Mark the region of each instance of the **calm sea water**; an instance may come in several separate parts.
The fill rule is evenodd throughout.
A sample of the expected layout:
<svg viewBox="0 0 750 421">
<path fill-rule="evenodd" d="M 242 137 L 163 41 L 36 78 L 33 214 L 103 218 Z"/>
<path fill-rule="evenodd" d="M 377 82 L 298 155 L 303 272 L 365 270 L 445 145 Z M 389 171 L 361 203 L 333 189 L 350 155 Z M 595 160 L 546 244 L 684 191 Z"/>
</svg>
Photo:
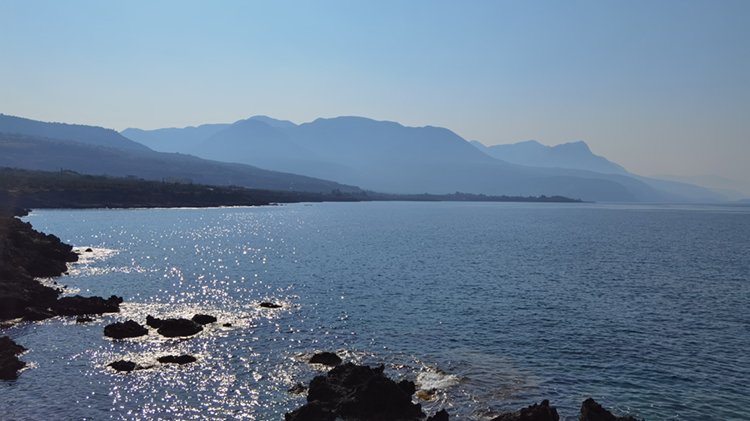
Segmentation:
<svg viewBox="0 0 750 421">
<path fill-rule="evenodd" d="M 73 293 L 125 296 L 124 311 L 82 326 L 63 318 L 16 326 L 4 332 L 31 350 L 22 358 L 32 364 L 16 382 L 0 382 L 0 419 L 221 419 L 276 420 L 305 400 L 286 391 L 297 382 L 306 383 L 322 370 L 304 362 L 313 351 L 334 350 L 356 363 L 384 363 L 392 377 L 414 379 L 423 389 L 438 389 L 433 400 L 422 402 L 429 413 L 446 406 L 455 419 L 483 419 L 548 397 L 566 419 L 576 419 L 580 403 L 590 395 L 612 409 L 655 420 L 744 419 L 750 398 L 750 207 L 623 206 L 586 204 L 389 203 L 327 204 L 250 208 L 139 210 L 35 210 L 27 219 L 40 229 L 82 248 L 95 248 L 60 280 Z M 153 333 L 145 338 L 113 342 L 102 336 L 103 325 L 130 317 L 143 323 L 146 315 L 189 317 L 197 311 L 217 315 L 220 322 L 190 340 L 165 339 Z M 200 362 L 182 367 L 158 367 L 125 375 L 112 372 L 105 365 L 122 357 L 151 365 L 159 355 L 193 353 Z M 262 299 L 284 303 L 283 310 L 259 309 Z"/>
</svg>

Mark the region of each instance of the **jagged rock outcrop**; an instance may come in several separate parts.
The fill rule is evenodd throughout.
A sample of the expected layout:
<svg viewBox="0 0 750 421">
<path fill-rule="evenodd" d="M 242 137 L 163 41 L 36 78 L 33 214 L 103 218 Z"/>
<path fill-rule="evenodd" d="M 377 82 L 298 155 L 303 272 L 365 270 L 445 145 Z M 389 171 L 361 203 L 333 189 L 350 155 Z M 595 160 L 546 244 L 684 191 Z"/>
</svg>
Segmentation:
<svg viewBox="0 0 750 421">
<path fill-rule="evenodd" d="M 579 421 L 638 421 L 637 419 L 631 416 L 625 416 L 617 417 L 597 403 L 594 399 L 588 398 L 582 403 Z"/>
<path fill-rule="evenodd" d="M 52 310 L 58 315 L 71 316 L 78 316 L 94 314 L 115 313 L 120 311 L 119 306 L 124 300 L 120 297 L 113 295 L 106 299 L 97 296 L 91 297 L 85 297 L 77 295 L 69 297 L 62 297 L 52 306 Z"/>
<path fill-rule="evenodd" d="M 18 376 L 18 371 L 25 367 L 26 363 L 19 360 L 17 356 L 25 351 L 25 348 L 17 344 L 7 336 L 0 337 L 0 380 L 15 380 Z"/>
<path fill-rule="evenodd" d="M 307 398 L 308 403 L 300 408 L 285 415 L 285 421 L 334 420 L 338 417 L 347 420 L 371 421 L 392 420 L 423 420 L 425 415 L 419 404 L 413 404 L 411 398 L 415 388 L 414 383 L 409 381 L 395 382 L 384 375 L 382 365 L 374 368 L 346 363 L 333 368 L 324 376 L 317 376 L 310 382 Z"/>
</svg>

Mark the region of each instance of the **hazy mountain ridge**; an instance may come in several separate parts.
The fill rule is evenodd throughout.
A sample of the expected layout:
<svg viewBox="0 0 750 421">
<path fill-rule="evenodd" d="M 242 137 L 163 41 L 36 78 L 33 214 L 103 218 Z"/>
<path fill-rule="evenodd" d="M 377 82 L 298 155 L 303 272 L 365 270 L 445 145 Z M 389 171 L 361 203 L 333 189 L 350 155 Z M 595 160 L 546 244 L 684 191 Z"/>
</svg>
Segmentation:
<svg viewBox="0 0 750 421">
<path fill-rule="evenodd" d="M 0 133 L 17 134 L 74 141 L 94 146 L 101 146 L 130 151 L 148 152 L 149 148 L 138 142 L 130 139 L 113 130 L 100 127 L 72 124 L 43 122 L 4 114 L 0 114 Z"/>
<path fill-rule="evenodd" d="M 551 146 L 544 145 L 535 140 L 530 140 L 511 144 L 507 144 L 487 146 L 478 141 L 471 141 L 473 145 L 490 156 L 504 161 L 528 166 L 541 167 L 578 169 L 602 173 L 623 174 L 628 174 L 625 168 L 599 155 L 595 155 L 584 141 L 578 141 Z"/>
<path fill-rule="evenodd" d="M 312 192 L 329 192 L 333 190 L 350 191 L 360 191 L 358 188 L 316 178 L 262 169 L 246 165 L 212 161 L 184 154 L 157 152 L 126 138 L 115 131 L 92 126 L 47 123 L 2 115 L 0 119 L 0 166 L 37 170 L 53 170 L 68 169 L 83 173 L 98 175 L 131 176 L 154 180 L 168 179 L 176 181 L 220 185 L 233 185 L 261 189 Z M 42 132 L 49 136 L 40 136 Z"/>
<path fill-rule="evenodd" d="M 718 196 L 699 188 L 680 188 L 673 192 L 675 186 L 659 182 L 656 188 L 650 180 L 631 175 L 622 167 L 592 153 L 583 141 L 550 148 L 535 142 L 525 142 L 524 149 L 547 151 L 544 165 L 523 165 L 498 159 L 479 143 L 472 144 L 448 129 L 436 127 L 407 127 L 395 122 L 374 120 L 362 117 L 321 118 L 300 125 L 264 116 L 256 116 L 227 125 L 199 142 L 188 137 L 179 151 L 213 159 L 244 163 L 260 167 L 334 180 L 372 190 L 393 193 L 446 193 L 458 191 L 481 194 L 538 195 L 558 195 L 600 201 L 677 201 L 718 200 Z M 159 151 L 158 131 L 149 131 L 144 136 L 150 136 L 148 145 Z M 132 133 L 130 128 L 122 133 Z"/>
</svg>

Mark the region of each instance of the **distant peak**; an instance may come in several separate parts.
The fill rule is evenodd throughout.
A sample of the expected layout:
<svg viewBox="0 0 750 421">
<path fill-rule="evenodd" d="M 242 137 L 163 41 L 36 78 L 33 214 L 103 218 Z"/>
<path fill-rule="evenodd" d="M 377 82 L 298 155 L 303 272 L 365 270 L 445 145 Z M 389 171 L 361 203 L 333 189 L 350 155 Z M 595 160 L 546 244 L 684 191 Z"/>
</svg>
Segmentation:
<svg viewBox="0 0 750 421">
<path fill-rule="evenodd" d="M 565 143 L 556 146 L 554 147 L 561 148 L 572 149 L 581 150 L 589 152 L 591 152 L 591 151 L 589 147 L 585 141 L 579 140 L 577 141 L 576 141 Z"/>
<path fill-rule="evenodd" d="M 276 128 L 284 128 L 295 127 L 296 124 L 288 120 L 283 120 L 277 119 L 264 115 L 257 115 L 249 118 L 245 121 L 251 120 L 258 121 L 262 122 Z"/>
</svg>

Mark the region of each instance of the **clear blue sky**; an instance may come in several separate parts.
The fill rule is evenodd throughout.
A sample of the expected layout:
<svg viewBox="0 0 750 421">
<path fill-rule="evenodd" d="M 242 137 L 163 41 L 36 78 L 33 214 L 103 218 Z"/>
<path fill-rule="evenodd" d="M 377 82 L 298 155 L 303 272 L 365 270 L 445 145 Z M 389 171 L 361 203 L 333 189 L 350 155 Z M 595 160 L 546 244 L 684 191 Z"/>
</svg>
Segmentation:
<svg viewBox="0 0 750 421">
<path fill-rule="evenodd" d="M 0 0 L 0 112 L 37 119 L 92 124 L 120 129 L 195 125 L 208 122 L 229 122 L 260 113 L 301 123 L 319 117 L 358 115 L 416 125 L 447 126 L 466 138 L 493 144 L 535 139 L 550 145 L 583 138 L 596 151 L 642 174 L 715 174 L 750 182 L 750 1 L 705 0 L 589 1 L 282 1 L 77 1 Z"/>
</svg>

